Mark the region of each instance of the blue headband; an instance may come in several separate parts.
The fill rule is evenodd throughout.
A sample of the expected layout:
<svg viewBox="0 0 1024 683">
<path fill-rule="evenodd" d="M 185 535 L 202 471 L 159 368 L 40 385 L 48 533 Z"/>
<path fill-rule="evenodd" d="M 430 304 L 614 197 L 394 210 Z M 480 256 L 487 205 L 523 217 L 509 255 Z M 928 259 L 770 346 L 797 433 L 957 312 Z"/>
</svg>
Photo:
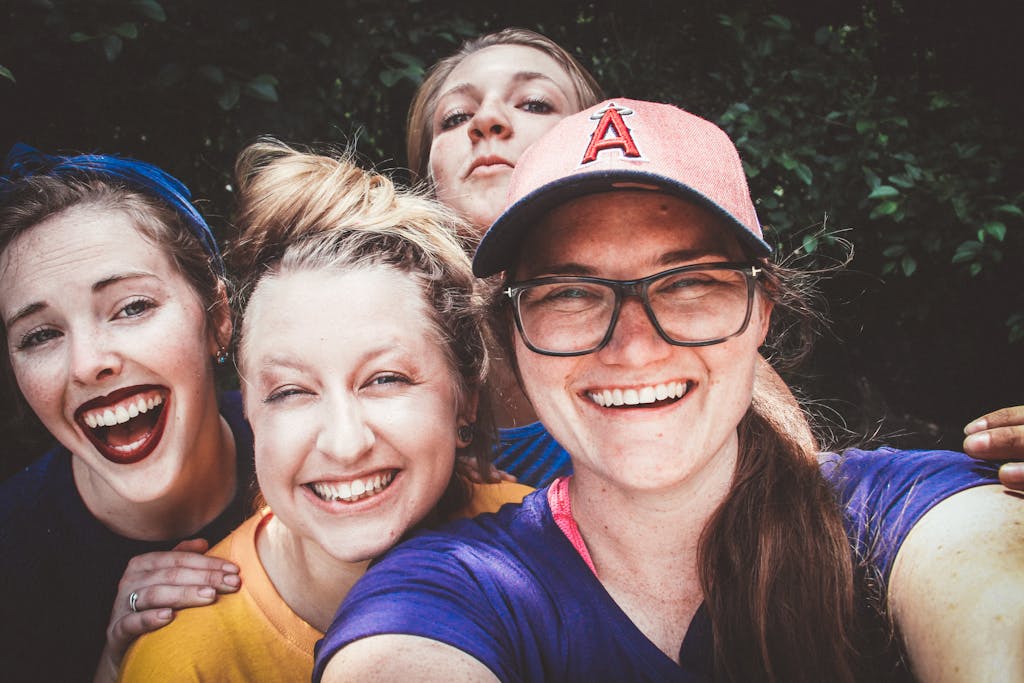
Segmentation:
<svg viewBox="0 0 1024 683">
<path fill-rule="evenodd" d="M 85 154 L 76 156 L 58 156 L 45 154 L 23 143 L 16 143 L 7 154 L 0 178 L 0 198 L 7 194 L 11 184 L 18 180 L 38 176 L 49 176 L 62 179 L 95 177 L 100 179 L 120 181 L 133 189 L 159 200 L 177 213 L 199 241 L 203 249 L 212 259 L 216 271 L 223 275 L 224 267 L 214 235 L 206 222 L 191 203 L 191 195 L 188 189 L 178 180 L 159 168 L 145 162 L 108 155 Z"/>
</svg>

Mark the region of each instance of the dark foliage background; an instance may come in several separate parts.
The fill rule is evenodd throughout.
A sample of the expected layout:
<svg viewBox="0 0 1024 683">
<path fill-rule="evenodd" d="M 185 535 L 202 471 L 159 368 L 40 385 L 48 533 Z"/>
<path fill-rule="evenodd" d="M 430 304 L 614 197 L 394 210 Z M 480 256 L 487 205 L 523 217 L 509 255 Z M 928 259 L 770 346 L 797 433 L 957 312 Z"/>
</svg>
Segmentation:
<svg viewBox="0 0 1024 683">
<path fill-rule="evenodd" d="M 996 407 L 1022 403 L 1024 322 L 1024 184 L 1021 170 L 1024 54 L 1010 2 L 955 3 L 950 0 L 740 2 L 736 0 L 676 2 L 495 3 L 446 0 L 345 0 L 311 3 L 126 0 L 8 0 L 0 9 L 0 147 L 20 139 L 48 151 L 113 151 L 155 162 L 186 181 L 219 234 L 227 231 L 234 157 L 244 144 L 265 133 L 293 142 L 355 144 L 367 161 L 402 174 L 405 110 L 424 69 L 469 36 L 510 25 L 539 29 L 574 52 L 611 94 L 670 101 L 719 122 L 739 142 L 761 217 L 781 251 L 815 267 L 837 262 L 854 246 L 853 263 L 826 283 L 833 324 L 808 366 L 786 378 L 820 400 L 814 407 L 858 435 L 881 433 L 890 442 L 957 447 L 963 423 Z M 46 442 L 37 425 L 6 397 L 0 422 L 0 476 L 13 471 Z"/>
</svg>

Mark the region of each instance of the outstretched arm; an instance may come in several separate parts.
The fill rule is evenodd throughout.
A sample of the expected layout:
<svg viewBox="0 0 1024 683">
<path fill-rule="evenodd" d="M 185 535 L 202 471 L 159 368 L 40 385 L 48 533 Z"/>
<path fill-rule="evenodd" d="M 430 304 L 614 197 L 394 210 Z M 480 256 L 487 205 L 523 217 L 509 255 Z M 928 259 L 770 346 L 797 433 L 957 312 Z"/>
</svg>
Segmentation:
<svg viewBox="0 0 1024 683">
<path fill-rule="evenodd" d="M 1024 460 L 1024 406 L 1014 406 L 995 411 L 985 415 L 970 423 L 965 429 L 964 451 L 975 458 L 991 460 Z M 1009 488 L 1017 490 L 1024 490 L 1024 462 L 1011 462 L 1003 465 L 999 471 L 1000 481 Z"/>
<path fill-rule="evenodd" d="M 931 682 L 1024 680 L 1024 506 L 1018 495 L 993 484 L 964 490 L 936 505 L 918 521 L 904 541 L 894 563 L 888 591 L 889 608 L 905 644 L 913 671 L 919 680 Z"/>
<path fill-rule="evenodd" d="M 422 637 L 403 635 L 379 635 L 356 641 L 341 649 L 329 662 L 321 680 L 325 683 L 339 683 L 345 681 L 404 681 L 411 680 L 442 683 L 494 683 L 498 680 L 486 666 L 471 656 L 449 645 Z"/>
</svg>

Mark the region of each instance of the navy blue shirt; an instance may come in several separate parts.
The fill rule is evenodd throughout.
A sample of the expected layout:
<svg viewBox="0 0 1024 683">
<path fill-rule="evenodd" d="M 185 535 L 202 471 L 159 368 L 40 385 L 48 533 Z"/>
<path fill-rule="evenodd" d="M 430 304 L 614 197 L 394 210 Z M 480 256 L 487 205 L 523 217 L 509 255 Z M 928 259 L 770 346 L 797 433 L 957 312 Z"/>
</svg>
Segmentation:
<svg viewBox="0 0 1024 683">
<path fill-rule="evenodd" d="M 91 681 L 105 643 L 107 627 L 120 578 L 131 558 L 142 553 L 169 550 L 183 538 L 159 542 L 138 541 L 120 536 L 100 523 L 88 510 L 74 485 L 71 453 L 58 445 L 18 474 L 0 484 L 0 679 L 8 682 L 23 681 L 69 682 Z M 252 433 L 244 419 L 239 392 L 227 392 L 220 397 L 220 410 L 234 434 L 238 467 L 238 484 L 235 498 L 217 518 L 190 538 L 204 538 L 214 545 L 250 515 L 254 476 Z"/>
</svg>

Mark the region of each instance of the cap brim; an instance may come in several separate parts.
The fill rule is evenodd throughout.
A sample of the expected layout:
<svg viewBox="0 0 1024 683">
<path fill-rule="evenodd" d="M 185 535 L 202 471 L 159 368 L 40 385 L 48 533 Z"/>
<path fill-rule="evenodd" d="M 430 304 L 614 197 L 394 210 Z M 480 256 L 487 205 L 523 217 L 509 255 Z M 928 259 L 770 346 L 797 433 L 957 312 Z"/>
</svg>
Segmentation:
<svg viewBox="0 0 1024 683">
<path fill-rule="evenodd" d="M 663 175 L 635 170 L 617 169 L 577 173 L 555 180 L 531 192 L 507 208 L 497 219 L 481 240 L 473 260 L 473 272 L 478 277 L 486 277 L 508 269 L 517 261 L 522 241 L 528 231 L 547 213 L 561 204 L 584 195 L 623 190 L 643 190 L 664 192 L 701 205 L 719 217 L 732 228 L 742 244 L 756 256 L 768 256 L 773 251 L 769 245 L 716 203 L 701 193 L 688 186 Z"/>
</svg>

